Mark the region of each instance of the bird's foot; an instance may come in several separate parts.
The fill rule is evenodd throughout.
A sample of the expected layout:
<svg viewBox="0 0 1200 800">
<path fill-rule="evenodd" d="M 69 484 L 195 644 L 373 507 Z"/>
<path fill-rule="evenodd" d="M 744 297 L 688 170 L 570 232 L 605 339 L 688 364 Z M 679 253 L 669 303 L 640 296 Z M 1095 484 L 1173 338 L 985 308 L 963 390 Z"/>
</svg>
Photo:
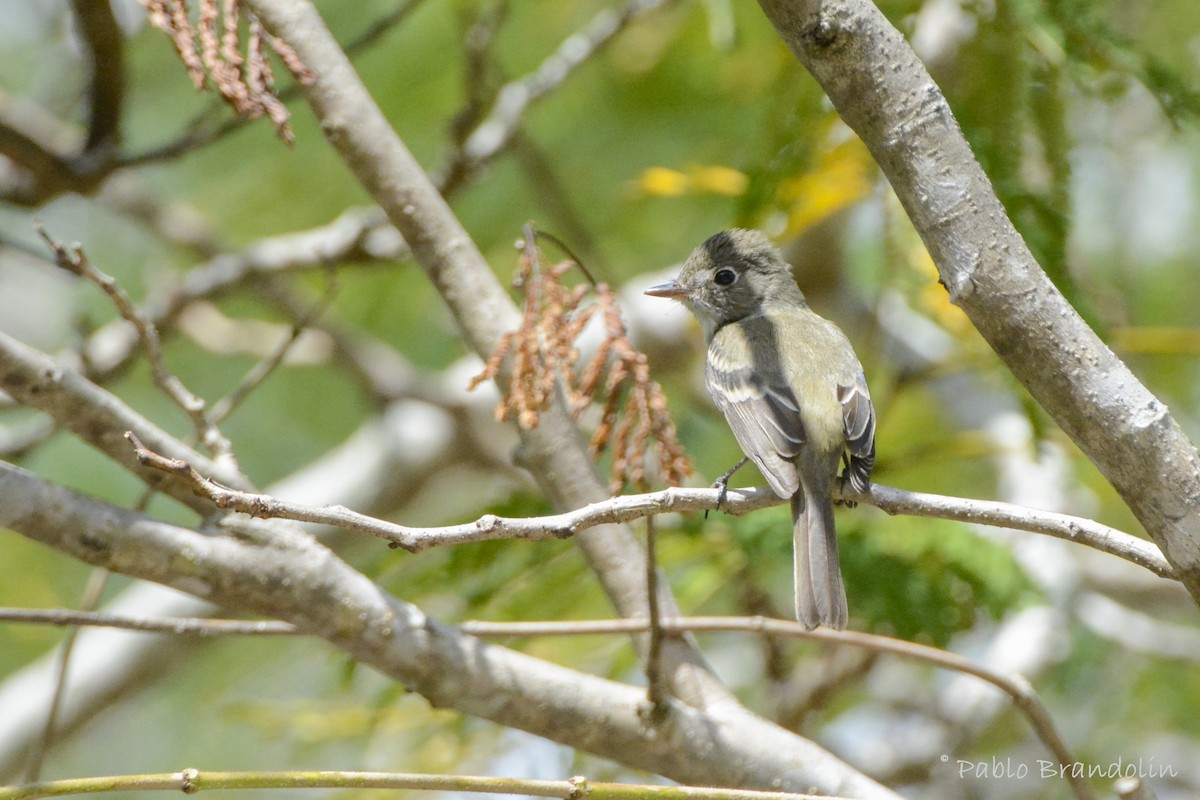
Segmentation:
<svg viewBox="0 0 1200 800">
<path fill-rule="evenodd" d="M 858 502 L 845 497 L 848 487 L 851 492 L 855 491 L 848 469 L 838 475 L 839 496 L 835 503 L 848 508 L 857 508 Z"/>
<path fill-rule="evenodd" d="M 728 490 L 728 483 L 734 473 L 749 460 L 748 457 L 743 457 L 740 461 L 722 475 L 710 487 L 719 490 L 717 502 L 716 506 L 716 510 L 722 510 L 726 502 Z M 705 510 L 705 518 L 707 518 L 709 511 Z"/>
</svg>

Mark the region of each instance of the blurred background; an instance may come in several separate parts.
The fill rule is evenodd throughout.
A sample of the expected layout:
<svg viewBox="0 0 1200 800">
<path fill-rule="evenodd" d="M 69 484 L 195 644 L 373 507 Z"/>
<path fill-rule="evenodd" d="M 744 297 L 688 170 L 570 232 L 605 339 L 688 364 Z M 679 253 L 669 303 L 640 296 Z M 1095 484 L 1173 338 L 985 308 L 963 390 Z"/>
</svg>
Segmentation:
<svg viewBox="0 0 1200 800">
<path fill-rule="evenodd" d="M 877 482 L 908 489 L 1011 502 L 1083 516 L 1141 535 L 1136 521 L 1090 464 L 1023 392 L 939 287 L 932 263 L 874 164 L 754 5 L 724 0 L 642 2 L 317 2 L 394 128 L 432 174 L 503 281 L 517 269 L 515 241 L 527 220 L 569 243 L 595 276 L 621 289 L 626 318 L 664 389 L 703 486 L 741 456 L 701 386 L 702 335 L 682 308 L 640 296 L 710 234 L 733 224 L 761 228 L 781 242 L 812 305 L 846 329 L 864 363 L 879 413 Z M 492 421 L 493 389 L 465 390 L 481 363 L 465 346 L 435 292 L 322 137 L 304 104 L 292 100 L 295 145 L 283 146 L 266 120 L 240 125 L 214 94 L 193 89 L 169 41 L 131 0 L 113 0 L 114 13 L 124 73 L 119 135 L 89 144 L 92 57 L 79 34 L 80 3 L 7 0 L 0 44 L 0 330 L 77 365 L 165 429 L 185 438 L 190 424 L 153 386 L 148 367 L 102 293 L 56 268 L 33 226 L 74 243 L 162 323 L 168 364 L 195 393 L 215 402 L 307 320 L 287 358 L 222 424 L 256 484 L 283 495 L 338 501 L 409 525 L 465 522 L 485 512 L 534 516 L 549 506 L 511 461 L 512 430 Z M 1131 3 L 1074 0 L 880 1 L 929 67 L 1017 226 L 1056 285 L 1196 439 L 1200 437 L 1199 230 L 1200 5 L 1188 0 Z M 1195 606 L 1177 585 L 1111 557 L 1047 537 L 883 514 L 866 506 L 838 513 L 852 627 L 945 647 L 1030 678 L 1082 763 L 1141 763 L 1161 797 L 1192 796 L 1200 789 L 1200 634 Z M 650 780 L 540 739 L 439 710 L 326 647 L 301 639 L 188 640 L 87 631 L 98 660 L 75 663 L 64 734 L 44 755 L 43 777 L 201 769 L 367 769 Z M 714 633 L 700 638 L 706 654 L 751 709 L 805 732 L 875 778 L 919 797 L 1067 797 L 1065 785 L 1038 777 L 1037 760 L 1051 758 L 1007 700 L 970 679 L 848 649 Z M 611 617 L 611 609 L 570 541 L 486 543 L 405 555 L 357 537 L 328 535 L 337 552 L 389 590 L 442 620 L 564 620 Z M 665 520 L 658 544 L 662 566 L 685 614 L 788 614 L 791 578 L 787 512 L 779 507 L 740 518 L 717 514 Z M 140 482 L 68 434 L 50 431 L 38 414 L 6 402 L 0 409 L 0 456 L 52 480 L 124 506 L 139 501 Z M 49 702 L 23 682 L 51 677 L 63 629 L 4 623 L 0 640 L 0 778 L 20 780 Z M 0 606 L 79 607 L 92 570 L 11 533 L 0 530 Z M 617 637 L 541 639 L 506 643 L 559 663 L 621 680 L 642 681 L 627 641 Z M 177 600 L 113 575 L 95 593 L 142 613 L 166 613 Z M 32 179 L 13 130 L 27 132 L 70 165 L 61 181 Z M 494 153 L 488 140 L 516 86 L 537 89 Z M 1029 765 L 1029 776 L 959 771 L 994 759 Z M 189 525 L 194 518 L 170 501 L 151 499 L 150 513 Z M 589 40 L 597 52 L 564 73 L 554 68 Z M 750 467 L 733 484 L 762 483 Z M 275 62 L 284 97 L 292 78 Z"/>
</svg>

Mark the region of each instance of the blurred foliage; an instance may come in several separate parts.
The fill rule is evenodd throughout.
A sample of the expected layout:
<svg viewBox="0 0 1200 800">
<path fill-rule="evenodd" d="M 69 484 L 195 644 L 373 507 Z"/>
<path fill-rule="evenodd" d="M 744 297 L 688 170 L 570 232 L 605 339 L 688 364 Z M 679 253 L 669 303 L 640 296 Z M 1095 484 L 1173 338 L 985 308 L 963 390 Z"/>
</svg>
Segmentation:
<svg viewBox="0 0 1200 800">
<path fill-rule="evenodd" d="M 1070 510 L 1129 531 L 1138 526 L 1101 477 L 1029 401 L 939 286 L 928 255 L 869 158 L 752 3 L 675 1 L 631 25 L 526 115 L 517 143 L 450 198 L 455 210 L 505 281 L 517 260 L 511 245 L 528 219 L 576 245 L 598 277 L 614 284 L 680 262 L 697 242 L 729 224 L 760 226 L 806 257 L 799 274 L 815 303 L 852 331 L 880 409 L 878 480 L 907 488 L 985 498 L 1001 493 L 995 440 L 954 420 L 957 379 L 1027 418 L 1038 442 L 1052 442 L 1068 453 Z M 1197 64 L 1200 6 L 1192 0 L 997 0 L 963 3 L 936 47 L 923 54 L 1013 220 L 1057 285 L 1166 402 L 1195 439 L 1200 433 L 1200 368 L 1196 348 L 1196 253 L 1200 251 Z M 233 769 L 295 766 L 490 771 L 499 764 L 520 772 L 550 751 L 560 773 L 623 778 L 625 770 L 496 732 L 491 726 L 443 712 L 310 640 L 213 642 L 169 669 L 157 690 L 130 699 L 52 756 L 50 776 L 179 768 L 180 752 L 198 765 Z M 477 80 L 490 90 L 533 69 L 609 1 L 424 2 L 355 59 L 356 68 L 404 140 L 431 172 L 445 167 L 451 135 Z M 866 507 L 837 512 L 852 618 L 861 628 L 944 646 L 1043 598 L 1004 541 L 943 521 L 887 517 Z M 366 197 L 328 147 L 306 107 L 292 102 L 297 145 L 284 149 L 266 123 L 250 124 L 177 160 L 138 167 L 119 177 L 159 207 L 186 215 L 219 250 L 327 222 Z M 338 551 L 391 592 L 444 621 L 597 618 L 612 612 L 571 541 L 490 543 L 406 554 L 342 539 Z M 1098 762 L 1155 733 L 1197 737 L 1195 666 L 1125 650 L 1076 625 L 1059 662 L 1037 685 Z M 780 614 L 791 605 L 790 522 L 780 507 L 741 518 L 693 515 L 658 536 L 662 567 L 685 612 L 759 614 L 745 587 L 753 585 Z M 378 408 L 337 363 L 284 366 L 225 425 L 245 469 L 263 486 L 307 464 L 346 438 Z M 104 196 L 60 198 L 33 213 L 0 207 L 0 237 L 34 248 L 33 215 L 56 237 L 84 242 L 91 259 L 139 299 L 172 284 L 204 258 L 193 247 L 177 245 Z M 415 265 L 339 265 L 331 324 L 379 338 L 432 374 L 467 352 L 435 292 Z M 75 126 L 86 122 L 85 79 L 63 10 L 26 0 L 0 34 L 0 89 L 31 99 Z M 137 25 L 130 35 L 126 148 L 138 155 L 175 140 L 199 114 L 227 119 L 217 100 L 193 92 L 166 39 Z M 0 325 L 40 347 L 65 348 L 115 315 L 99 292 L 0 253 Z M 704 484 L 739 458 L 736 444 L 698 385 L 699 331 L 692 345 L 653 364 Z M 75 606 L 88 569 L 9 533 L 0 531 L 0 606 Z M 136 501 L 138 484 L 74 439 L 61 433 L 23 459 L 23 467 L 121 505 Z M 544 658 L 623 681 L 642 680 L 625 639 L 564 637 L 504 642 Z M 197 393 L 216 399 L 235 385 L 255 359 L 215 354 L 191 339 L 175 336 L 166 347 L 170 364 Z M 763 680 L 765 656 L 741 634 L 704 639 L 724 678 L 764 715 L 777 711 Z M 530 489 L 504 487 L 457 493 L 419 522 L 459 522 L 484 512 L 524 517 L 549 510 Z M 921 369 L 903 363 L 868 316 L 896 296 L 938 335 L 902 326 L 918 348 L 940 354 Z M 188 435 L 186 420 L 151 385 L 144 363 L 113 381 L 112 391 L 175 434 Z M 317 3 L 341 42 L 351 42 L 398 5 L 391 0 Z M 61 630 L 7 625 L 0 630 L 0 673 L 9 674 L 61 639 Z M 914 41 L 946 3 L 888 0 L 878 5 Z M 214 301 L 229 318 L 285 321 L 276 307 L 251 290 Z M 500 19 L 481 74 L 469 69 L 463 33 L 491 13 Z M 1008 713 L 986 734 L 989 747 L 1029 740 L 1023 721 Z M 822 670 L 818 647 L 788 648 L 797 676 Z M 290 285 L 307 300 L 323 293 L 327 278 L 311 274 Z M 155 500 L 154 514 L 188 522 L 178 506 Z M 748 467 L 738 485 L 762 482 Z M 514 750 L 535 754 L 513 765 Z"/>
</svg>

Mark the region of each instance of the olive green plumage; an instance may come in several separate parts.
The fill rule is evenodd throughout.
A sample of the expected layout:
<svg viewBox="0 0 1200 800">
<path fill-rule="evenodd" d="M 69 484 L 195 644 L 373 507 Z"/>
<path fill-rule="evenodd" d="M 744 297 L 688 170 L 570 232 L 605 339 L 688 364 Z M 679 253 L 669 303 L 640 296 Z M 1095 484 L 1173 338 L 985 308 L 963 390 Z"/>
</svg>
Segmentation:
<svg viewBox="0 0 1200 800">
<path fill-rule="evenodd" d="M 706 384 L 745 454 L 755 462 L 775 493 L 791 500 L 795 565 L 796 616 L 807 627 L 845 628 L 847 604 L 839 566 L 831 493 L 839 462 L 848 453 L 845 477 L 857 491 L 867 489 L 874 460 L 875 417 L 862 368 L 846 336 L 832 323 L 812 312 L 795 282 L 788 264 L 766 236 L 756 231 L 735 229 L 714 235 L 692 253 L 677 280 L 652 288 L 647 294 L 678 299 L 700 320 L 709 344 L 706 365 Z"/>
</svg>

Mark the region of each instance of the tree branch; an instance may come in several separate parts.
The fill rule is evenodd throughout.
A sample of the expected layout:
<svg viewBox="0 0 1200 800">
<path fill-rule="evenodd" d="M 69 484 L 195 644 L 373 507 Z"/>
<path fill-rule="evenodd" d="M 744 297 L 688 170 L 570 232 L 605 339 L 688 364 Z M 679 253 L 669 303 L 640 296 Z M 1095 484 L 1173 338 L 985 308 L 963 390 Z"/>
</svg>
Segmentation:
<svg viewBox="0 0 1200 800">
<path fill-rule="evenodd" d="M 722 510 L 737 515 L 784 502 L 767 488 L 728 489 L 722 502 L 719 489 L 670 488 L 652 493 L 611 497 L 572 511 L 535 518 L 509 518 L 488 514 L 471 523 L 420 529 L 382 520 L 339 506 L 315 506 L 232 489 L 206 478 L 183 459 L 168 459 L 146 448 L 135 435 L 129 434 L 138 462 L 179 477 L 197 494 L 223 509 L 230 509 L 261 518 L 280 518 L 328 525 L 384 538 L 392 545 L 415 553 L 434 547 L 495 540 L 533 540 L 549 538 L 567 538 L 598 525 L 622 523 L 670 512 Z M 1027 508 L 1008 503 L 975 500 L 907 491 L 873 483 L 866 493 L 843 492 L 839 498 L 875 505 L 889 514 L 905 514 L 1022 530 L 1076 542 L 1135 563 L 1165 578 L 1176 578 L 1173 569 L 1152 543 L 1085 518 Z"/>
<path fill-rule="evenodd" d="M 250 282 L 322 268 L 332 263 L 351 260 L 388 261 L 402 260 L 409 255 L 403 240 L 377 208 L 351 208 L 330 222 L 307 230 L 263 238 L 240 252 L 220 255 L 189 271 L 178 286 L 161 297 L 144 304 L 139 313 L 151 324 L 160 327 L 170 325 L 189 304 L 201 299 L 214 299 Z M 89 338 L 84 348 L 85 360 L 91 366 L 91 377 L 102 381 L 130 362 L 137 352 L 137 339 L 128 328 L 118 322 L 103 327 Z"/>
<path fill-rule="evenodd" d="M 94 266 L 86 256 L 81 246 L 77 244 L 68 247 L 50 236 L 39 222 L 34 228 L 54 254 L 57 266 L 92 283 L 104 292 L 123 319 L 133 326 L 150 364 L 155 385 L 192 420 L 196 438 L 219 460 L 226 461 L 231 469 L 237 469 L 230 442 L 221 432 L 207 411 L 205 401 L 191 391 L 167 366 L 156 326 L 143 316 L 114 278 Z"/>
<path fill-rule="evenodd" d="M 880 165 L 934 259 L 951 301 L 960 306 L 1014 375 L 1109 480 L 1153 538 L 1193 597 L 1200 603 L 1200 455 L 1169 412 L 1095 334 L 1049 280 L 1010 221 L 957 124 L 944 97 L 904 38 L 869 0 L 760 0 L 760 4 L 796 57 L 817 79 L 846 123 L 862 138 Z"/>
<path fill-rule="evenodd" d="M 142 632 L 204 637 L 221 636 L 292 636 L 300 634 L 294 625 L 273 620 L 248 621 L 224 619 L 141 617 L 103 612 L 47 609 L 0 608 L 0 622 L 55 625 L 60 626 L 99 627 Z"/>
<path fill-rule="evenodd" d="M 815 745 L 731 704 L 700 711 L 669 699 L 667 719 L 649 727 L 641 715 L 645 694 L 639 689 L 581 673 L 484 642 L 428 618 L 419 608 L 394 598 L 307 536 L 277 536 L 266 547 L 247 539 L 206 534 L 170 525 L 57 487 L 15 467 L 0 463 L 0 525 L 89 563 L 173 587 L 229 608 L 290 621 L 305 633 L 320 636 L 355 659 L 425 696 L 431 703 L 540 735 L 683 783 L 826 793 L 868 798 L 894 798 L 893 794 Z"/>
<path fill-rule="evenodd" d="M 114 157 L 120 144 L 120 125 L 125 91 L 124 38 L 114 15 L 111 3 L 71 0 L 71 7 L 79 28 L 80 38 L 90 66 L 89 100 L 90 124 L 83 154 L 90 159 L 110 160 Z"/>
<path fill-rule="evenodd" d="M 632 20 L 665 4 L 668 0 L 628 0 L 619 10 L 608 8 L 601 11 L 582 29 L 568 38 L 532 72 L 501 87 L 490 114 L 470 132 L 460 148 L 456 149 L 442 175 L 434 180 L 444 193 L 453 192 L 481 166 L 509 147 L 519 132 L 527 109 L 559 86 L 581 65 L 587 62 Z"/>
<path fill-rule="evenodd" d="M 609 635 L 648 631 L 657 626 L 665 633 L 724 632 L 750 632 L 770 637 L 797 638 L 851 647 L 877 655 L 885 654 L 974 677 L 998 689 L 1009 697 L 1061 766 L 1075 764 L 1075 759 L 1030 683 L 1020 675 L 1003 673 L 960 655 L 925 645 L 870 633 L 823 629 L 807 630 L 795 621 L 757 617 L 681 617 L 662 620 L 643 618 L 541 622 L 498 622 L 467 621 L 456 627 L 465 634 L 490 639 Z M 151 619 L 92 613 L 0 609 L 0 620 L 36 623 L 93 625 L 148 632 L 164 632 L 182 635 L 295 635 L 303 632 L 291 624 L 266 621 L 250 622 L 207 619 Z M 1089 797 L 1090 793 L 1075 786 L 1077 796 Z"/>
<path fill-rule="evenodd" d="M 129 407 L 117 397 L 46 355 L 0 331 L 0 386 L 19 402 L 47 413 L 60 427 L 74 433 L 146 482 L 203 514 L 212 511 L 209 503 L 196 497 L 187 485 L 168 476 L 160 470 L 141 467 L 124 437 L 125 432 L 132 431 L 153 450 L 168 457 L 183 459 L 224 484 L 248 491 L 254 489 L 234 468 L 209 459 L 187 446 Z"/>
<path fill-rule="evenodd" d="M 383 208 L 454 315 L 469 347 L 486 360 L 505 333 L 517 327 L 520 313 L 457 218 L 381 112 L 313 6 L 308 0 L 248 0 L 247 5 L 273 34 L 294 46 L 301 60 L 318 75 L 314 81 L 302 89 L 328 140 L 361 184 Z M 559 400 L 542 414 L 538 427 L 521 433 L 520 464 L 528 469 L 556 507 L 569 510 L 608 496 L 568 411 Z M 638 616 L 645 607 L 644 552 L 631 530 L 607 525 L 593 530 L 576 540 L 613 603 L 623 616 Z M 699 706 L 714 703 L 737 703 L 688 642 L 675 639 L 664 643 L 662 665 L 674 695 Z M 635 642 L 644 658 L 647 645 L 643 637 Z M 677 612 L 672 601 L 662 611 L 670 615 Z"/>
</svg>

